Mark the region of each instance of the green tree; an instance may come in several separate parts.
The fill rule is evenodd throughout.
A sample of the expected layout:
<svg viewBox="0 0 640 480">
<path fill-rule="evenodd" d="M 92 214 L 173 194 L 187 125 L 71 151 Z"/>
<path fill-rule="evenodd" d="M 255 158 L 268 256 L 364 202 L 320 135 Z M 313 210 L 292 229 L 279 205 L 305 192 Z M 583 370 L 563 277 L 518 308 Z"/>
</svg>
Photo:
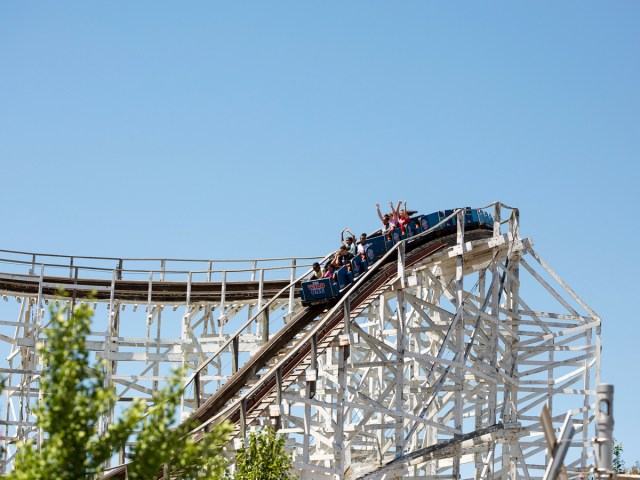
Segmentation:
<svg viewBox="0 0 640 480">
<path fill-rule="evenodd" d="M 620 473 L 624 473 L 637 475 L 640 474 L 640 462 L 636 461 L 630 468 L 626 468 L 626 461 L 622 458 L 623 448 L 622 443 L 617 443 L 614 438 L 613 459 L 613 468 L 615 472 Z"/>
<path fill-rule="evenodd" d="M 261 433 L 251 433 L 246 444 L 237 451 L 236 458 L 236 468 L 234 480 L 288 480 L 297 478 L 291 474 L 292 466 L 291 457 L 286 453 L 284 439 L 276 434 L 273 429 L 269 428 Z"/>
<path fill-rule="evenodd" d="M 168 386 L 159 395 L 159 399 L 142 421 L 142 427 L 133 450 L 133 460 L 128 466 L 128 478 L 135 480 L 156 478 L 160 465 L 164 465 L 169 469 L 172 479 L 218 479 L 227 478 L 226 467 L 227 463 L 221 453 L 232 427 L 230 423 L 224 423 L 214 427 L 197 443 L 188 433 L 196 426 L 187 422 L 176 426 L 181 396 L 181 377 L 176 375 L 170 379 Z"/>
<path fill-rule="evenodd" d="M 625 473 L 625 461 L 622 459 L 623 447 L 621 443 L 616 443 L 614 438 L 613 459 L 612 464 L 614 472 L 621 473 Z"/>
<path fill-rule="evenodd" d="M 44 333 L 46 342 L 39 346 L 43 361 L 41 384 L 42 399 L 35 411 L 38 427 L 42 432 L 39 449 L 32 440 L 21 446 L 15 460 L 14 469 L 5 477 L 11 480 L 75 480 L 95 477 L 106 461 L 122 448 L 133 433 L 137 431 L 137 443 L 133 450 L 134 459 L 128 470 L 128 477 L 133 480 L 155 478 L 164 466 L 170 465 L 172 478 L 183 479 L 198 478 L 217 479 L 225 477 L 225 466 L 220 453 L 231 429 L 229 424 L 218 425 L 200 442 L 196 442 L 187 434 L 192 425 L 184 425 L 174 428 L 180 397 L 179 371 L 164 389 L 156 394 L 150 407 L 141 401 L 134 402 L 105 432 L 99 432 L 99 419 L 113 408 L 116 399 L 113 390 L 106 381 L 106 365 L 102 362 L 91 362 L 85 343 L 93 313 L 88 304 L 79 304 L 70 315 L 67 306 L 61 306 L 57 303 L 51 307 L 51 321 Z"/>
</svg>

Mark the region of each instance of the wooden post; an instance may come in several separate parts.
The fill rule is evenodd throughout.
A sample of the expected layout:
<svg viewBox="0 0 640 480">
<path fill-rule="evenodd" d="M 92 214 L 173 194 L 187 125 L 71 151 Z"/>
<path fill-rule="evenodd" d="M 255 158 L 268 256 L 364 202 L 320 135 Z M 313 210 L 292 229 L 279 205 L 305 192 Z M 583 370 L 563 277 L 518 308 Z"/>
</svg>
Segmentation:
<svg viewBox="0 0 640 480">
<path fill-rule="evenodd" d="M 296 267 L 296 259 L 293 257 L 292 262 L 290 278 L 289 298 L 288 309 L 288 315 L 291 316 L 293 311 L 294 301 L 295 289 Z"/>
<path fill-rule="evenodd" d="M 234 374 L 238 371 L 239 363 L 239 338 L 238 336 L 234 336 L 231 343 L 232 357 L 232 374 Z"/>
<path fill-rule="evenodd" d="M 226 286 L 227 272 L 223 270 L 222 275 L 221 298 L 220 302 L 219 311 L 219 324 L 222 326 L 226 321 L 225 317 L 226 303 Z"/>
<path fill-rule="evenodd" d="M 201 390 L 200 371 L 198 371 L 195 376 L 194 379 L 194 401 L 195 409 L 199 408 L 201 405 Z"/>
<path fill-rule="evenodd" d="M 402 289 L 397 292 L 397 326 L 396 345 L 397 355 L 395 369 L 395 409 L 398 413 L 404 411 L 404 369 L 406 342 L 406 321 L 406 310 L 405 293 Z M 395 457 L 398 458 L 404 454 L 405 447 L 404 426 L 404 422 L 403 417 L 395 418 L 396 423 L 395 434 Z"/>
</svg>

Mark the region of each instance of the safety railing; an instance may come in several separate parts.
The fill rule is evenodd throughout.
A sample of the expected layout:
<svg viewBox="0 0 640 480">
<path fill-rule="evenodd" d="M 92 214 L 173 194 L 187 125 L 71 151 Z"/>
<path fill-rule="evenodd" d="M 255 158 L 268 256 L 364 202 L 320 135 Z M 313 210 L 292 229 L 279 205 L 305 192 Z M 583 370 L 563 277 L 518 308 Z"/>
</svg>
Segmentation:
<svg viewBox="0 0 640 480">
<path fill-rule="evenodd" d="M 116 280 L 148 280 L 151 275 L 155 281 L 187 282 L 189 276 L 195 281 L 209 282 L 222 281 L 222 276 L 227 275 L 229 281 L 257 281 L 259 275 L 263 272 L 267 280 L 290 279 L 290 269 L 309 266 L 322 257 L 291 257 L 256 259 L 233 259 L 229 260 L 213 259 L 128 258 L 58 255 L 54 254 L 25 252 L 10 250 L 0 250 L 0 274 L 17 275 L 38 277 L 44 266 L 47 276 L 72 279 L 111 280 L 115 271 Z"/>
</svg>

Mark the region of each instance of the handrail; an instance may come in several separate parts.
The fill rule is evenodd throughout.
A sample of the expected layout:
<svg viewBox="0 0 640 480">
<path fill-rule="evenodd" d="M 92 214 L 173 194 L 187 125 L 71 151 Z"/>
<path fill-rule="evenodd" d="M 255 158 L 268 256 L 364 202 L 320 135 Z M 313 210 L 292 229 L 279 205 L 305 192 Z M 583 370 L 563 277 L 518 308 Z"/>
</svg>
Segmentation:
<svg viewBox="0 0 640 480">
<path fill-rule="evenodd" d="M 496 206 L 505 208 L 513 211 L 516 210 L 520 210 L 516 207 L 512 207 L 498 201 L 496 201 L 487 205 L 480 207 L 475 208 L 478 210 L 482 210 L 487 209 L 491 207 L 496 207 Z"/>
<path fill-rule="evenodd" d="M 168 275 L 206 275 L 210 282 L 212 274 L 220 274 L 226 272 L 227 274 L 250 273 L 253 278 L 258 270 L 269 272 L 276 272 L 289 271 L 294 265 L 298 268 L 310 266 L 312 262 L 322 258 L 321 256 L 285 257 L 262 259 L 239 260 L 235 259 L 227 260 L 161 259 L 132 259 L 109 257 L 72 256 L 49 254 L 40 254 L 0 249 L 0 265 L 6 266 L 1 273 L 14 274 L 37 277 L 34 273 L 44 265 L 48 270 L 56 269 L 56 275 L 63 278 L 76 279 L 74 273 L 83 272 L 95 272 L 103 275 L 118 272 L 118 280 L 122 280 L 122 275 L 132 276 L 153 274 Z M 113 265 L 96 264 L 86 263 L 79 264 L 77 260 L 87 260 L 99 262 L 118 262 Z M 67 259 L 69 263 L 62 263 L 53 259 Z M 86 279 L 94 279 L 86 274 L 80 277 Z M 125 262 L 132 266 L 138 268 L 128 268 Z M 132 261 L 143 265 L 131 265 Z M 24 266 L 29 271 L 21 271 Z M 174 267 L 171 262 L 180 264 Z M 152 262 L 145 266 L 144 262 Z M 10 256 L 16 254 L 16 259 Z"/>
<path fill-rule="evenodd" d="M 253 272 L 257 270 L 273 271 L 274 270 L 289 270 L 293 267 L 290 265 L 284 265 L 276 267 L 262 267 L 238 269 L 202 270 L 161 270 L 153 269 L 149 270 L 135 269 L 126 269 L 73 265 L 71 268 L 80 270 L 110 272 L 117 271 L 122 273 L 139 274 L 161 273 L 168 274 L 186 274 L 224 273 L 232 273 Z M 0 258 L 0 264 L 5 263 L 9 264 L 30 265 L 42 266 L 54 268 L 64 268 L 69 269 L 70 265 L 61 264 L 33 263 L 29 261 L 12 260 Z M 300 257 L 293 257 L 288 260 L 295 260 L 300 259 Z M 322 257 L 307 257 L 311 259 L 318 259 Z M 303 267 L 310 264 L 302 264 L 297 267 Z M 75 278 L 70 276 L 69 278 Z"/>
<path fill-rule="evenodd" d="M 261 261 L 276 261 L 289 260 L 297 258 L 302 260 L 318 258 L 317 256 L 301 257 L 279 257 L 259 259 L 192 259 L 141 257 L 110 257 L 92 256 L 70 255 L 14 251 L 15 250 L 0 249 L 0 253 L 9 253 L 23 255 L 34 255 L 38 256 L 77 259 L 106 260 L 139 261 L 192 262 L 212 262 L 225 263 Z"/>
<path fill-rule="evenodd" d="M 238 404 L 255 392 L 260 387 L 278 370 L 283 363 L 287 361 L 296 353 L 298 349 L 294 348 L 287 353 L 246 392 L 243 394 L 241 399 L 235 401 L 225 409 L 200 425 L 191 432 L 195 433 L 205 428 L 222 415 L 237 408 Z M 339 309 L 343 308 L 343 304 L 350 295 L 348 294 L 341 297 L 326 315 L 299 340 L 296 345 L 303 345 L 311 339 L 318 331 L 326 326 Z M 406 239 L 397 243 L 371 268 L 366 271 L 349 289 L 349 293 L 355 291 L 378 270 L 395 251 L 406 242 Z M 410 238 L 418 238 L 432 232 L 439 226 L 445 223 L 459 212 L 465 210 L 465 208 L 459 208 L 432 227 L 421 233 Z M 200 370 L 197 370 L 185 385 L 185 390 L 192 380 L 199 374 Z M 215 358 L 213 356 L 204 364 L 206 365 Z"/>
</svg>

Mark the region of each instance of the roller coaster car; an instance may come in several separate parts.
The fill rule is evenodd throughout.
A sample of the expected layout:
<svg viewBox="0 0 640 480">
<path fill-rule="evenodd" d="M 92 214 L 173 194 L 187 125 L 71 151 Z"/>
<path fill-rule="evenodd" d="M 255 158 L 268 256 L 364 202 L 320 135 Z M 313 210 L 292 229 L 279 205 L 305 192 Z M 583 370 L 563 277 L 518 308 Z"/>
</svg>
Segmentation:
<svg viewBox="0 0 640 480">
<path fill-rule="evenodd" d="M 446 217 L 453 214 L 454 210 L 446 210 L 423 215 L 413 216 L 403 232 L 396 228 L 389 234 L 384 235 L 379 231 L 367 238 L 364 258 L 359 255 L 352 259 L 349 264 L 338 269 L 332 278 L 326 278 L 302 282 L 302 287 L 299 291 L 303 306 L 328 304 L 339 297 L 346 289 L 372 265 L 388 252 L 396 243 L 419 234 L 433 228 L 434 229 L 425 235 L 425 241 L 427 241 L 455 233 L 457 228 L 457 215 L 443 222 Z M 465 212 L 464 226 L 469 229 L 482 228 L 489 229 L 493 228 L 493 220 L 492 216 L 479 209 L 473 209 L 467 208 Z"/>
<path fill-rule="evenodd" d="M 326 278 L 302 282 L 302 287 L 299 291 L 303 306 L 327 304 L 332 300 L 336 298 L 349 286 L 368 269 L 368 262 L 359 255 L 349 261 L 349 265 L 343 266 L 336 271 L 332 278 Z"/>
</svg>

